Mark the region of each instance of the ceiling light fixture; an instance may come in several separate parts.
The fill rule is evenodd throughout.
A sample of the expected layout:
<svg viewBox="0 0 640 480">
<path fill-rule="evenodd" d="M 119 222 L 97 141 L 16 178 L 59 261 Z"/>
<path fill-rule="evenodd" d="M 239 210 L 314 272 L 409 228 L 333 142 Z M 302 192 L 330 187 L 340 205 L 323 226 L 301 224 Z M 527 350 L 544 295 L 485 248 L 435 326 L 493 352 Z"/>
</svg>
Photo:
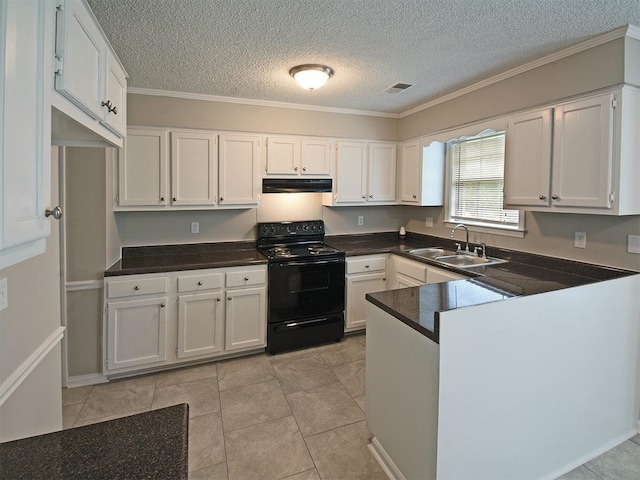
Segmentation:
<svg viewBox="0 0 640 480">
<path fill-rule="evenodd" d="M 322 87 L 335 72 L 329 67 L 318 64 L 304 64 L 291 68 L 289 73 L 303 89 L 313 90 Z"/>
</svg>

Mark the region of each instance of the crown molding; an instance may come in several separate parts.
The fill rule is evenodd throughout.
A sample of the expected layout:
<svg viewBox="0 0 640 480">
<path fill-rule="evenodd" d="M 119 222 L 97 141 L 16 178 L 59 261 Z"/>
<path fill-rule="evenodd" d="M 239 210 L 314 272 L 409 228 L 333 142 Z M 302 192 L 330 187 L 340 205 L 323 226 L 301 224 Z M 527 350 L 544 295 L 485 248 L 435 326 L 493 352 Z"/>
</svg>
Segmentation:
<svg viewBox="0 0 640 480">
<path fill-rule="evenodd" d="M 399 114 L 399 118 L 403 118 L 428 108 L 432 107 L 509 78 L 542 66 L 620 38 L 627 36 L 633 38 L 640 39 L 640 27 L 628 24 L 571 46 L 535 60 L 488 78 L 416 107 Z"/>
<path fill-rule="evenodd" d="M 480 89 L 542 66 L 620 38 L 627 37 L 640 40 L 640 27 L 629 24 L 599 35 L 535 60 L 493 76 L 410 109 L 401 113 L 394 113 L 318 106 L 271 101 L 179 92 L 131 87 L 128 88 L 128 93 L 144 95 L 159 96 L 224 103 L 302 110 L 332 113 L 400 119 Z"/>
<path fill-rule="evenodd" d="M 181 92 L 167 91 L 163 90 L 129 87 L 127 90 L 128 93 L 144 95 L 158 96 L 225 103 L 267 107 L 314 111 L 329 113 L 333 113 L 368 116 L 391 118 L 395 119 L 400 118 L 402 114 L 371 111 L 339 108 L 318 106 L 271 101 L 240 98 Z"/>
</svg>

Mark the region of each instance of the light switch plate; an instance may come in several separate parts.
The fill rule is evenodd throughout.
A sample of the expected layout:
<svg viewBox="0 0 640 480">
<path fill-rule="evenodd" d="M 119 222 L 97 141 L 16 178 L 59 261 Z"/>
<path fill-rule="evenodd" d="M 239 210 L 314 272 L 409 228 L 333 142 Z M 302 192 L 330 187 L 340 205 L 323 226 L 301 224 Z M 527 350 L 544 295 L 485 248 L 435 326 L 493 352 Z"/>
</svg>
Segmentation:
<svg viewBox="0 0 640 480">
<path fill-rule="evenodd" d="M 3 278 L 1 279 L 0 280 L 0 311 L 1 311 L 8 307 L 8 282 L 7 278 Z"/>
<path fill-rule="evenodd" d="M 433 227 L 433 218 L 431 217 L 426 217 L 425 224 L 426 227 Z"/>
<path fill-rule="evenodd" d="M 198 234 L 199 232 L 199 222 L 191 222 L 191 233 L 194 234 Z"/>
<path fill-rule="evenodd" d="M 627 252 L 629 253 L 640 254 L 640 235 L 628 235 L 628 241 Z"/>
<path fill-rule="evenodd" d="M 586 233 L 584 232 L 575 232 L 575 237 L 574 246 L 577 248 L 582 248 L 582 249 L 586 248 Z"/>
</svg>

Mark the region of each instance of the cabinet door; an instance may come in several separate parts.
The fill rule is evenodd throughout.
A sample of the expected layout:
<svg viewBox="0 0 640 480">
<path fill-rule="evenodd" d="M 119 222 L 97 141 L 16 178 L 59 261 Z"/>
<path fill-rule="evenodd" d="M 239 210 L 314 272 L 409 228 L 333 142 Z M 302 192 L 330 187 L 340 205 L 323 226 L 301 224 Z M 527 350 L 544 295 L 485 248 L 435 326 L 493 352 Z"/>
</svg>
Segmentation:
<svg viewBox="0 0 640 480">
<path fill-rule="evenodd" d="M 123 138 L 126 136 L 126 104 L 127 84 L 126 75 L 115 55 L 109 51 L 107 55 L 107 60 L 106 93 L 105 98 L 110 108 L 103 108 L 103 117 L 102 122 L 105 126 L 118 135 Z"/>
<path fill-rule="evenodd" d="M 301 174 L 317 176 L 324 175 L 330 175 L 331 171 L 331 142 L 327 139 L 301 139 Z"/>
<path fill-rule="evenodd" d="M 337 194 L 336 203 L 362 203 L 366 202 L 367 196 L 367 144 L 364 142 L 340 142 L 337 142 L 337 158 L 336 187 Z"/>
<path fill-rule="evenodd" d="M 223 346 L 224 324 L 222 291 L 178 296 L 178 343 L 177 354 L 178 358 L 184 358 L 203 355 L 209 355 L 222 352 Z"/>
<path fill-rule="evenodd" d="M 564 207 L 583 207 L 610 208 L 612 203 L 610 199 L 613 156 L 613 109 L 614 93 L 569 103 L 556 107 L 554 117 L 554 140 L 552 178 L 552 205 Z"/>
<path fill-rule="evenodd" d="M 158 206 L 167 205 L 167 132 L 162 130 L 143 130 L 129 129 L 125 143 L 124 149 L 120 151 L 119 160 L 119 187 L 118 202 L 120 206 L 135 205 Z"/>
<path fill-rule="evenodd" d="M 395 283 L 394 288 L 400 288 L 415 287 L 420 286 L 425 284 L 414 279 L 401 274 L 397 274 L 395 278 Z"/>
<path fill-rule="evenodd" d="M 433 267 L 428 267 L 427 272 L 427 284 L 441 283 L 454 280 L 466 279 L 466 276 L 454 273 L 447 270 Z"/>
<path fill-rule="evenodd" d="M 102 35 L 91 14 L 80 0 L 66 0 L 62 9 L 58 10 L 57 18 L 56 58 L 60 61 L 55 79 L 55 88 L 93 118 L 100 121 L 103 117 L 103 108 L 102 104 L 105 85 L 103 83 L 107 47 Z"/>
<path fill-rule="evenodd" d="M 347 276 L 346 283 L 346 326 L 346 331 L 364 328 L 366 324 L 366 305 L 365 294 L 373 292 L 382 291 L 386 289 L 386 273 L 374 273 L 372 274 L 360 274 L 351 276 Z"/>
<path fill-rule="evenodd" d="M 266 141 L 267 145 L 266 174 L 271 175 L 296 175 L 299 173 L 300 157 L 300 140 L 292 137 L 268 137 Z"/>
<path fill-rule="evenodd" d="M 0 120 L 0 177 L 5 179 L 0 185 L 0 269 L 45 252 L 45 238 L 50 234 L 51 218 L 45 218 L 45 209 L 49 208 L 51 183 L 51 113 L 49 94 L 52 88 L 50 70 L 53 51 L 52 46 L 53 10 L 47 1 L 10 1 L 0 3 L 0 36 L 2 43 L 0 54 L 0 96 L 3 104 L 4 122 Z"/>
<path fill-rule="evenodd" d="M 258 205 L 258 176 L 261 163 L 260 144 L 260 137 L 249 135 L 229 135 L 225 134 L 219 136 L 219 174 L 220 178 L 219 185 L 219 202 L 220 206 L 229 205 Z"/>
<path fill-rule="evenodd" d="M 171 175 L 172 205 L 215 205 L 217 196 L 216 189 L 217 148 L 215 135 L 205 133 L 171 132 Z"/>
<path fill-rule="evenodd" d="M 226 304 L 225 351 L 239 350 L 251 347 L 260 347 L 266 345 L 265 339 L 266 327 L 266 288 L 252 288 L 232 290 L 227 290 Z"/>
<path fill-rule="evenodd" d="M 123 368 L 163 363 L 166 359 L 166 310 L 167 296 L 148 299 L 125 300 L 118 302 L 108 302 L 107 307 L 107 371 L 115 370 Z"/>
<path fill-rule="evenodd" d="M 420 186 L 420 144 L 418 140 L 401 144 L 400 164 L 399 199 L 400 203 L 419 204 Z"/>
<path fill-rule="evenodd" d="M 504 180 L 504 205 L 525 206 L 541 206 L 550 205 L 551 157 L 551 128 L 552 108 L 512 117 L 507 124 Z"/>
<path fill-rule="evenodd" d="M 396 144 L 386 143 L 369 143 L 369 150 L 368 179 L 368 196 L 367 201 L 372 202 L 395 202 L 396 198 L 396 156 L 397 148 Z"/>
</svg>

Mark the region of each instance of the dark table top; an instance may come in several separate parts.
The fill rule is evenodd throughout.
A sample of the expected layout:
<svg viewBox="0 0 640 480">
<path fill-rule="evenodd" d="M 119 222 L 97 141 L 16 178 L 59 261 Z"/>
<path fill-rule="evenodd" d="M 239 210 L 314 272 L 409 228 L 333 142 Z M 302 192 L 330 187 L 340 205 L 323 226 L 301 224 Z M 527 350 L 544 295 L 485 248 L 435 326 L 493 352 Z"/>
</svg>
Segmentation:
<svg viewBox="0 0 640 480">
<path fill-rule="evenodd" d="M 64 479 L 91 480 L 142 479 L 185 480 L 188 476 L 188 426 L 189 416 L 187 404 L 181 404 L 136 415 L 0 444 L 0 478 L 10 480 Z"/>
</svg>

